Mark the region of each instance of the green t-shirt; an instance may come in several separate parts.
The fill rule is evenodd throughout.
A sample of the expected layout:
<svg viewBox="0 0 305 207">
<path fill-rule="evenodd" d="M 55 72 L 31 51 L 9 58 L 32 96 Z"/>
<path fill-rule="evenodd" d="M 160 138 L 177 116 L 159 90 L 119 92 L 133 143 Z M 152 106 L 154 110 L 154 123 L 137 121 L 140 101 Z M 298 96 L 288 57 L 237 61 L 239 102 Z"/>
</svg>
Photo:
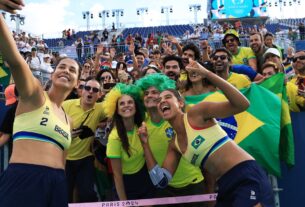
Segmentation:
<svg viewBox="0 0 305 207">
<path fill-rule="evenodd" d="M 162 121 L 159 123 L 153 123 L 148 117 L 146 120 L 146 124 L 149 136 L 149 144 L 152 152 L 159 166 L 161 166 L 166 156 L 168 145 L 172 138 L 169 134 L 172 129 L 171 125 L 166 121 Z M 177 188 L 181 188 L 187 186 L 187 185 L 202 182 L 203 178 L 200 168 L 195 166 L 191 164 L 182 157 L 177 169 L 173 177 L 173 178 L 169 184 L 172 187 Z"/>
<path fill-rule="evenodd" d="M 133 174 L 139 171 L 144 166 L 145 162 L 143 147 L 142 147 L 139 136 L 137 134 L 137 127 L 135 127 L 133 131 L 127 133 L 129 145 L 129 152 L 130 156 L 129 157 L 127 153 L 123 148 L 123 146 L 121 141 L 118 135 L 117 130 L 116 128 L 113 128 L 108 138 L 107 148 L 106 153 L 107 157 L 111 159 L 121 159 L 122 165 L 122 173 L 125 174 Z"/>
</svg>

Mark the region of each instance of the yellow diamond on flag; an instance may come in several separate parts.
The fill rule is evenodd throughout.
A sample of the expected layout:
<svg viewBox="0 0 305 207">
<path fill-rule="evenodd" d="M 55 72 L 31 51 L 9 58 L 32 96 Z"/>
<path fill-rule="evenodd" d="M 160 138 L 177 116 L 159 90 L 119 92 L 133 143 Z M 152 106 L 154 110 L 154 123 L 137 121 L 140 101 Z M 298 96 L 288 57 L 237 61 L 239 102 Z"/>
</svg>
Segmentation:
<svg viewBox="0 0 305 207">
<path fill-rule="evenodd" d="M 0 65 L 0 78 L 2 78 L 8 75 Z"/>
<path fill-rule="evenodd" d="M 237 144 L 244 140 L 245 138 L 255 131 L 255 130 L 264 125 L 264 123 L 255 117 L 251 114 L 249 112 L 245 111 L 245 112 L 235 115 L 235 118 L 237 122 L 238 132 L 234 140 Z M 250 123 L 252 124 L 249 124 Z"/>
</svg>

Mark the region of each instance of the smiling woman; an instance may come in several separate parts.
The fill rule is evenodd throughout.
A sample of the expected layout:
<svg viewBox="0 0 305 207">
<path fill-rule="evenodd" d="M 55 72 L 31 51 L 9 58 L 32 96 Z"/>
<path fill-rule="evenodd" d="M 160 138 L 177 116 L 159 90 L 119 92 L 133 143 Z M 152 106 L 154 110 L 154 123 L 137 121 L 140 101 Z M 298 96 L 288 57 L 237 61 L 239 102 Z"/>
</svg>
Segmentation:
<svg viewBox="0 0 305 207">
<path fill-rule="evenodd" d="M 77 84 L 79 75 L 80 68 L 78 63 L 72 59 L 68 58 L 64 58 L 59 61 L 54 72 L 51 77 L 52 81 L 52 85 L 48 92 L 44 92 L 38 80 L 33 76 L 29 67 L 18 51 L 18 50 L 10 32 L 5 24 L 4 18 L 0 14 L 0 50 L 10 67 L 20 97 L 15 119 L 13 130 L 13 151 L 8 168 L 0 177 L 0 206 L 10 206 L 15 207 L 24 205 L 33 206 L 68 206 L 66 187 L 66 181 L 64 169 L 65 157 L 65 151 L 71 144 L 70 124 L 64 111 L 61 106 L 62 103 L 68 95 Z M 22 1 L 16 0 L 12 1 L 6 0 L 0 0 L 0 8 L 8 12 L 14 13 L 16 9 L 20 9 L 24 6 Z"/>
<path fill-rule="evenodd" d="M 143 106 L 140 107 L 141 89 L 134 85 L 127 85 L 119 83 L 107 94 L 103 103 L 104 110 L 109 118 L 113 118 L 115 125 L 110 134 L 108 140 L 106 155 L 111 161 L 117 195 L 120 200 L 135 199 L 154 197 L 154 187 L 149 177 L 145 163 L 143 148 L 141 146 L 140 140 L 136 132 L 138 127 L 140 126 L 144 118 Z"/>
</svg>

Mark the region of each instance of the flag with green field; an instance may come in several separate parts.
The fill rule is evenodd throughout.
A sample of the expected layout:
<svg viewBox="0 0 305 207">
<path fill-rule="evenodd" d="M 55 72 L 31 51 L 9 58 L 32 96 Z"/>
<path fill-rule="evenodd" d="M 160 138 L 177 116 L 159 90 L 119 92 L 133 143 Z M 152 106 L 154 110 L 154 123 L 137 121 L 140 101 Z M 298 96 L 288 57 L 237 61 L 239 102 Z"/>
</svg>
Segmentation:
<svg viewBox="0 0 305 207">
<path fill-rule="evenodd" d="M 219 123 L 229 136 L 232 139 L 241 147 L 254 157 L 268 172 L 279 177 L 281 173 L 280 169 L 279 154 L 280 130 L 280 125 L 281 103 L 279 99 L 275 94 L 264 88 L 253 83 L 249 88 L 242 89 L 241 92 L 247 97 L 250 102 L 250 106 L 246 111 L 224 119 L 217 119 Z M 186 110 L 198 103 L 202 101 L 219 102 L 227 100 L 225 96 L 220 91 L 194 96 L 189 96 L 185 97 L 186 103 Z"/>
<path fill-rule="evenodd" d="M 280 159 L 286 163 L 290 167 L 294 165 L 295 163 L 294 143 L 294 139 L 292 127 L 290 114 L 287 96 L 286 91 L 286 87 L 284 86 L 285 74 L 281 73 L 279 73 L 267 79 L 263 82 L 260 85 L 264 87 L 272 92 L 278 96 L 281 101 L 281 120 L 280 143 L 280 150 L 279 148 L 280 155 Z"/>
</svg>

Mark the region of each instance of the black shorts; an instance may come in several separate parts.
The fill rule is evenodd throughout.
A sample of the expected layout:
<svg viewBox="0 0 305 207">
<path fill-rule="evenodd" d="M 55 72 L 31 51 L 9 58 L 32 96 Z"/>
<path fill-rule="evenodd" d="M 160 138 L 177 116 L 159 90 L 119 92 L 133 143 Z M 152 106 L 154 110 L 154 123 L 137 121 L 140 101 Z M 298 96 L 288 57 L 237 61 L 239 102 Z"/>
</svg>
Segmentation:
<svg viewBox="0 0 305 207">
<path fill-rule="evenodd" d="M 129 174 L 131 175 L 124 174 L 123 177 L 124 184 L 126 195 L 128 200 L 133 199 L 137 199 L 154 198 L 156 189 L 153 184 L 150 178 L 146 165 L 145 163 L 141 170 L 134 174 Z"/>
<path fill-rule="evenodd" d="M 248 160 L 250 161 L 245 161 L 235 166 L 223 175 L 217 182 L 219 191 L 218 192 L 216 207 L 252 207 L 259 203 L 260 203 L 265 207 L 275 207 L 274 198 L 272 190 L 271 185 L 266 174 L 260 166 L 253 160 Z"/>
<path fill-rule="evenodd" d="M 7 169 L 0 177 L 0 206 L 15 207 L 25 206 L 38 207 L 42 207 L 46 206 L 51 207 L 68 207 L 67 187 L 65 174 L 63 169 L 57 169 L 39 165 L 29 164 L 20 164 L 14 163 L 9 165 Z"/>
</svg>

